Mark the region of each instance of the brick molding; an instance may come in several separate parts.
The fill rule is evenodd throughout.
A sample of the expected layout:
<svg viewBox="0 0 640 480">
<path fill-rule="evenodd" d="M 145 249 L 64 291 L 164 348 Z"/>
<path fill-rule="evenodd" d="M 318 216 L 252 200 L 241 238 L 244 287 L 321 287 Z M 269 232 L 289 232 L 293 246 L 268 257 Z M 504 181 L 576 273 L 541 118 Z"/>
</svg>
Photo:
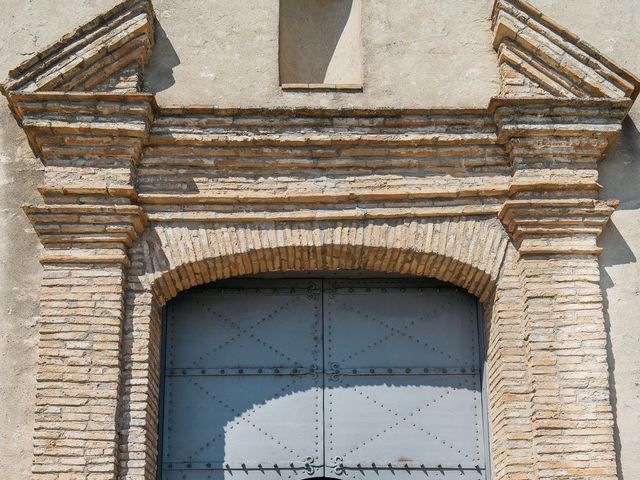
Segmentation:
<svg viewBox="0 0 640 480">
<path fill-rule="evenodd" d="M 484 109 L 223 109 L 204 106 L 169 107 L 157 105 L 153 94 L 140 92 L 140 77 L 153 43 L 153 9 L 148 1 L 127 1 L 70 34 L 14 70 L 1 88 L 36 154 L 46 166 L 41 205 L 24 207 L 44 247 L 34 465 L 35 479 L 152 480 L 156 474 L 162 308 L 181 291 L 223 278 L 264 272 L 355 269 L 433 277 L 459 286 L 479 297 L 485 312 L 492 476 L 497 480 L 590 479 L 617 479 L 600 283 L 597 238 L 618 203 L 599 198 L 598 162 L 617 135 L 640 86 L 640 81 L 521 0 L 496 0 L 492 19 L 502 81 L 501 93 Z"/>
</svg>

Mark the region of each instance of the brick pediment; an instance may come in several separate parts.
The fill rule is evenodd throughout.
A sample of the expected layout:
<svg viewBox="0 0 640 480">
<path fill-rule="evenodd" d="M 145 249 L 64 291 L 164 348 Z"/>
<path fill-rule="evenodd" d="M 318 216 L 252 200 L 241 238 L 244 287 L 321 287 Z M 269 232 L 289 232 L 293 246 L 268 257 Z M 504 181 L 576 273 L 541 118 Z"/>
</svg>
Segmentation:
<svg viewBox="0 0 640 480">
<path fill-rule="evenodd" d="M 0 91 L 7 95 L 13 92 L 37 92 L 48 91 L 71 92 L 134 92 L 140 90 L 142 68 L 149 58 L 153 41 L 153 10 L 150 2 L 146 0 L 127 0 L 70 33 L 9 72 L 8 78 L 0 87 Z"/>
<path fill-rule="evenodd" d="M 622 122 L 640 89 L 640 80 L 521 0 L 496 0 L 492 19 L 503 82 L 502 92 L 485 109 L 308 109 L 216 108 L 209 106 L 160 107 L 152 93 L 139 93 L 140 76 L 153 44 L 153 10 L 149 0 L 128 0 L 71 33 L 10 72 L 2 88 L 33 149 L 45 164 L 45 182 L 40 188 L 46 205 L 138 205 L 151 221 L 228 221 L 372 219 L 456 216 L 495 216 L 508 201 L 574 199 L 581 204 L 596 199 L 599 191 L 597 162 L 621 130 Z M 38 210 L 27 210 L 38 225 Z M 73 242 L 84 243 L 85 237 L 73 237 Z"/>
<path fill-rule="evenodd" d="M 531 95 L 566 98 L 636 98 L 640 90 L 638 78 L 609 59 L 587 43 L 524 1 L 520 0 L 496 0 L 492 17 L 492 26 L 494 33 L 494 47 L 498 53 L 502 85 L 502 96 L 526 96 Z"/>
</svg>

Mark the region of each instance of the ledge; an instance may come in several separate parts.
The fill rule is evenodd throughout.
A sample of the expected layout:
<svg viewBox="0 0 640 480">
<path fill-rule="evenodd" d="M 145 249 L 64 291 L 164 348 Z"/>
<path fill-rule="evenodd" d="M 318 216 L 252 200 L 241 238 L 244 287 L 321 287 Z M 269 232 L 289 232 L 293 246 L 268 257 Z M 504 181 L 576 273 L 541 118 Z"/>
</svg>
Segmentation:
<svg viewBox="0 0 640 480">
<path fill-rule="evenodd" d="M 363 84 L 341 84 L 319 83 L 282 83 L 281 87 L 283 91 L 331 91 L 354 92 L 363 92 Z"/>
</svg>

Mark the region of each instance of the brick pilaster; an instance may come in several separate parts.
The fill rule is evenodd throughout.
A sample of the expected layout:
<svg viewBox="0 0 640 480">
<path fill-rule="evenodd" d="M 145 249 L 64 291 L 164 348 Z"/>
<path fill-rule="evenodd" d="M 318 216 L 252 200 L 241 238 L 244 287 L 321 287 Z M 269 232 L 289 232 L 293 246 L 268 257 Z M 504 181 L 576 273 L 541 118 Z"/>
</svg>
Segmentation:
<svg viewBox="0 0 640 480">
<path fill-rule="evenodd" d="M 115 463 L 117 443 L 116 418 L 120 376 L 119 356 L 123 310 L 123 265 L 119 263 L 98 264 L 53 262 L 44 264 L 39 331 L 39 359 L 37 379 L 37 404 L 34 439 L 34 462 L 33 471 L 35 479 L 112 479 L 115 475 Z"/>
<path fill-rule="evenodd" d="M 45 183 L 39 189 L 43 197 L 43 205 L 24 207 L 44 247 L 40 260 L 44 267 L 41 300 L 41 310 L 34 459 L 33 473 L 35 479 L 75 479 L 111 480 L 117 477 L 118 422 L 121 375 L 121 358 L 125 289 L 125 273 L 130 264 L 128 252 L 136 238 L 143 232 L 146 218 L 142 209 L 136 205 L 135 178 L 137 166 L 153 115 L 152 98 L 146 95 L 32 93 L 11 95 L 14 110 L 26 131 L 32 146 L 46 166 Z"/>
<path fill-rule="evenodd" d="M 567 102 L 559 99 L 531 100 L 518 106 L 504 99 L 494 102 L 500 138 L 509 152 L 513 168 L 513 180 L 510 190 L 510 199 L 504 203 L 500 216 L 518 249 L 525 309 L 523 330 L 527 340 L 527 362 L 532 386 L 533 448 L 536 460 L 532 479 L 617 479 L 613 436 L 613 419 L 609 396 L 606 339 L 598 262 L 599 249 L 596 240 L 618 202 L 598 200 L 597 163 L 612 137 L 619 132 L 628 102 L 597 100 Z"/>
<path fill-rule="evenodd" d="M 569 221 L 568 209 L 558 208 L 551 217 L 544 213 L 547 208 L 528 201 L 526 212 L 520 216 L 515 212 L 520 204 L 516 201 L 505 205 L 502 215 L 512 229 L 514 223 L 524 223 L 531 233 L 514 232 L 520 239 L 520 264 L 525 307 L 524 330 L 527 340 L 528 368 L 533 389 L 532 404 L 533 446 L 536 458 L 536 479 L 571 478 L 616 479 L 615 453 L 613 441 L 613 421 L 609 396 L 606 339 L 595 234 L 591 225 L 585 226 L 585 233 L 574 234 L 575 241 L 551 233 L 545 237 L 538 231 L 555 228 L 550 222 Z M 590 205 L 579 208 L 588 224 L 589 209 L 595 217 L 614 211 L 612 206 L 592 200 Z M 579 227 L 572 224 L 572 231 Z"/>
<path fill-rule="evenodd" d="M 128 205 L 46 205 L 41 207 L 26 207 L 27 212 L 45 247 L 41 260 L 44 266 L 41 297 L 41 311 L 36 415 L 34 463 L 33 471 L 35 479 L 112 479 L 116 477 L 117 427 L 117 415 L 120 386 L 120 355 L 124 309 L 124 276 L 128 261 L 127 250 L 133 240 L 143 230 L 144 216 L 139 207 Z"/>
</svg>

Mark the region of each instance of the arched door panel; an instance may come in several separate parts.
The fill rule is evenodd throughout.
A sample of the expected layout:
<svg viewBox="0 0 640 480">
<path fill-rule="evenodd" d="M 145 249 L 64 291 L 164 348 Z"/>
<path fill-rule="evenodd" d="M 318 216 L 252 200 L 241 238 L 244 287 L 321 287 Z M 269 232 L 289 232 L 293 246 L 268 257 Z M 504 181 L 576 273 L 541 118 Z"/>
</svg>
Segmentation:
<svg viewBox="0 0 640 480">
<path fill-rule="evenodd" d="M 418 280 L 383 280 L 348 280 L 326 281 L 324 292 L 325 369 L 327 373 L 325 387 L 325 461 L 333 465 L 332 473 L 344 478 L 413 478 L 417 475 L 436 474 L 441 478 L 481 479 L 484 472 L 484 451 L 477 302 L 473 297 L 454 288 L 425 288 Z"/>
<path fill-rule="evenodd" d="M 321 281 L 241 281 L 236 288 L 231 281 L 223 288 L 205 288 L 187 292 L 171 302 L 167 312 L 162 469 L 163 479 L 253 478 L 270 479 L 295 478 L 314 473 L 312 465 L 319 464 L 323 454 L 322 421 L 322 310 Z"/>
<path fill-rule="evenodd" d="M 431 283 L 416 279 L 270 280 L 238 280 L 187 292 L 168 304 L 167 315 L 161 472 L 163 480 L 236 479 L 256 480 L 301 479 L 313 476 L 372 479 L 422 476 L 471 480 L 485 479 L 481 367 L 477 301 L 472 296 L 453 288 L 434 288 Z"/>
</svg>

